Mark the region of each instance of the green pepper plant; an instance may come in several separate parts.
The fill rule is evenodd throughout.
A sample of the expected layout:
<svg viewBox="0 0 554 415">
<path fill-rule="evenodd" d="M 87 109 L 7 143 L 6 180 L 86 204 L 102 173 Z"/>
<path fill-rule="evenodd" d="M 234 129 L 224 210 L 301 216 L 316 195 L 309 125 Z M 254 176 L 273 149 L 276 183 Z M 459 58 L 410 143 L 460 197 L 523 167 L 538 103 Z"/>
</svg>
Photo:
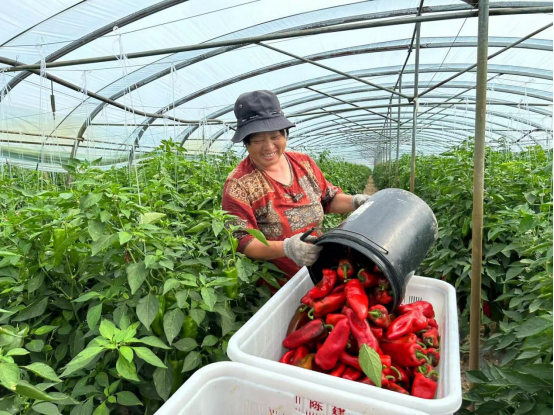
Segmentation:
<svg viewBox="0 0 554 415">
<path fill-rule="evenodd" d="M 154 413 L 196 369 L 211 362 L 227 360 L 226 349 L 230 337 L 270 296 L 268 288 L 257 284 L 260 278 L 276 288 L 281 274 L 272 264 L 250 260 L 236 251 L 237 242 L 233 237 L 232 217 L 220 208 L 222 183 L 238 160 L 230 155 L 205 161 L 187 156 L 181 147 L 166 140 L 157 152 L 140 161 L 136 168 L 103 170 L 98 167 L 99 161 L 88 163 L 71 160 L 65 167 L 71 175 L 71 185 L 66 175 L 10 169 L 0 183 L 0 414 L 63 414 Z"/>
<path fill-rule="evenodd" d="M 552 275 L 552 229 L 553 225 L 552 204 L 552 150 L 545 150 L 540 147 L 532 147 L 520 152 L 512 152 L 506 148 L 486 149 L 485 164 L 482 291 L 484 328 L 481 348 L 484 362 L 480 371 L 468 371 L 466 375 L 474 387 L 464 395 L 464 408 L 474 405 L 476 414 L 499 414 L 552 413 Z M 440 155 L 418 156 L 416 162 L 416 180 L 415 193 L 429 204 L 436 216 L 439 224 L 439 239 L 422 264 L 419 273 L 426 276 L 440 278 L 454 285 L 458 296 L 460 337 L 463 341 L 461 351 L 467 358 L 468 346 L 470 298 L 473 159 L 473 143 L 471 139 Z M 404 155 L 400 161 L 400 188 L 409 189 L 410 158 Z M 374 178 L 378 188 L 386 187 L 389 182 L 385 165 L 375 167 Z M 459 413 L 467 413 L 469 409 L 462 409 Z"/>
</svg>

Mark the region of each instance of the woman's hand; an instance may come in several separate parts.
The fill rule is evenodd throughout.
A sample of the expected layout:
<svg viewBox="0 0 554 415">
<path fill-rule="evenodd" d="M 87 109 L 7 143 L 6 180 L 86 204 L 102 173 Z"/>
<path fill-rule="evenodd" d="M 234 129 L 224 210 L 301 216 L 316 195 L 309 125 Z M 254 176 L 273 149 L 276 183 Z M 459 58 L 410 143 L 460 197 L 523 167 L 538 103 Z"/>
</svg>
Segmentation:
<svg viewBox="0 0 554 415">
<path fill-rule="evenodd" d="M 362 194 L 358 194 L 353 196 L 351 203 L 353 210 L 355 210 L 357 209 L 365 203 L 371 196 Z"/>
<path fill-rule="evenodd" d="M 334 213 L 343 214 L 352 212 L 358 208 L 366 202 L 371 196 L 360 194 L 352 196 L 340 193 L 336 195 L 331 202 L 330 207 L 329 213 Z"/>
<path fill-rule="evenodd" d="M 309 243 L 304 242 L 299 239 L 303 234 L 298 234 L 281 241 L 268 241 L 268 246 L 259 241 L 254 239 L 248 244 L 244 250 L 245 255 L 252 259 L 265 260 L 271 260 L 279 258 L 288 257 L 299 266 L 312 265 L 317 259 L 322 248 Z"/>
<path fill-rule="evenodd" d="M 296 234 L 290 238 L 286 238 L 283 243 L 284 252 L 286 256 L 300 266 L 311 266 L 318 258 L 322 247 L 317 246 L 303 241 L 300 239 L 303 234 Z"/>
</svg>

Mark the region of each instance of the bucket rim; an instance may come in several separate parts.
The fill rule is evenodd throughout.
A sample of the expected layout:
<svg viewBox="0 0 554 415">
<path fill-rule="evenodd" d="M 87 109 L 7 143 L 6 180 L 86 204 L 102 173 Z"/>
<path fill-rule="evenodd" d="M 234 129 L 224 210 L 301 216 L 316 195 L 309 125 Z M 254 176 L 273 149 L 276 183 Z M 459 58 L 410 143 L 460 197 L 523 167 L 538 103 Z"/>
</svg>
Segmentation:
<svg viewBox="0 0 554 415">
<path fill-rule="evenodd" d="M 414 273 L 412 272 L 407 275 L 408 278 L 404 279 L 406 285 L 402 286 L 399 276 L 392 265 L 384 255 L 380 252 L 378 248 L 374 247 L 370 244 L 366 244 L 359 240 L 347 235 L 339 233 L 340 229 L 335 229 L 320 237 L 314 244 L 318 246 L 332 243 L 347 246 L 361 253 L 375 263 L 382 271 L 389 282 L 393 292 L 393 296 L 394 300 L 389 311 L 396 309 L 403 301 L 407 284 L 409 280 Z M 308 267 L 309 272 L 313 281 L 312 267 Z"/>
</svg>

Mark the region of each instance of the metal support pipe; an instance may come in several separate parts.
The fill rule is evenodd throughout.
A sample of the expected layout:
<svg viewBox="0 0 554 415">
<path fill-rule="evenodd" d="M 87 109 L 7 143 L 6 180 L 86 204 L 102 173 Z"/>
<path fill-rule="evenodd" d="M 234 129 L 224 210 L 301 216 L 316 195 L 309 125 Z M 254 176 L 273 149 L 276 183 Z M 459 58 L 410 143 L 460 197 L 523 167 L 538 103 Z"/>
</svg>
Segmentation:
<svg viewBox="0 0 554 415">
<path fill-rule="evenodd" d="M 293 31 L 217 42 L 209 42 L 200 44 L 130 53 L 126 55 L 127 59 L 132 59 L 152 56 L 172 54 L 180 52 L 199 50 L 238 45 L 247 45 L 261 42 L 337 32 L 414 23 L 421 22 L 440 21 L 478 17 L 478 11 L 473 11 L 447 13 L 427 16 L 419 16 L 403 18 L 384 19 L 377 21 L 373 21 L 320 28 Z M 46 68 L 81 65 L 119 60 L 120 56 L 109 55 L 97 57 L 51 62 L 46 62 Z M 541 7 L 526 7 L 495 9 L 490 12 L 491 16 L 546 13 L 553 13 L 553 6 L 545 6 Z M 40 69 L 40 64 L 31 64 L 29 65 L 19 65 L 15 67 L 1 69 L 7 72 L 12 72 L 35 69 Z"/>
<path fill-rule="evenodd" d="M 478 34 L 477 65 L 477 78 L 476 96 L 477 106 L 475 116 L 475 138 L 473 194 L 472 229 L 472 252 L 471 285 L 470 332 L 470 357 L 469 364 L 470 370 L 478 370 L 479 366 L 481 314 L 482 242 L 483 214 L 484 174 L 485 144 L 486 121 L 487 71 L 489 4 L 488 0 L 479 0 Z"/>
<path fill-rule="evenodd" d="M 300 60 L 330 71 L 346 77 L 376 88 L 382 90 L 386 91 L 393 94 L 399 94 L 393 90 L 365 80 L 360 78 L 330 67 L 292 53 L 283 50 L 269 45 L 261 42 L 258 42 L 259 45 L 269 49 L 283 54 L 291 57 L 295 59 Z M 404 95 L 400 95 L 406 99 L 410 99 L 411 97 Z"/>
<path fill-rule="evenodd" d="M 434 106 L 425 111 L 426 113 L 436 107 L 445 106 L 457 106 L 457 108 L 463 108 L 469 105 L 475 105 L 474 101 L 468 102 L 466 103 L 464 98 L 460 98 L 461 101 L 456 102 L 438 101 L 425 101 L 418 104 L 422 107 Z M 396 107 L 409 107 L 414 105 L 413 101 L 410 103 L 404 103 L 384 104 L 368 106 L 359 106 L 356 108 L 345 108 L 332 110 L 333 113 L 351 112 L 360 110 L 385 108 Z M 493 106 L 499 106 L 526 107 L 551 107 L 553 103 L 536 102 L 525 104 L 518 102 L 491 101 L 486 104 Z M 312 111 L 304 112 L 290 113 L 289 116 L 309 116 L 322 115 L 322 112 Z M 403 125 L 411 121 L 411 119 L 403 122 L 402 125 Z M 453 97 L 448 99 L 455 99 Z M 385 117 L 382 113 L 380 115 Z"/>
<path fill-rule="evenodd" d="M 392 135 L 392 122 L 389 122 L 389 138 L 388 145 L 389 143 L 388 154 L 389 158 L 388 169 L 388 188 L 392 187 Z M 392 109 L 391 111 L 391 116 L 392 114 Z"/>
<path fill-rule="evenodd" d="M 337 97 L 315 89 L 308 86 L 305 87 L 305 88 L 316 93 L 320 94 L 325 96 L 336 100 L 340 102 L 354 107 L 360 109 L 362 109 L 362 108 L 358 105 L 348 101 L 342 99 Z M 365 112 L 367 112 L 371 114 L 376 115 L 390 121 L 390 118 L 382 114 L 372 111 L 368 109 L 363 109 Z M 400 100 L 400 95 L 399 97 L 399 102 Z"/>
<path fill-rule="evenodd" d="M 77 92 L 84 93 L 89 96 L 103 102 L 128 112 L 146 117 L 157 118 L 163 118 L 172 120 L 176 122 L 185 123 L 194 123 L 194 121 L 181 119 L 173 116 L 168 116 L 141 111 L 127 106 L 98 94 L 88 90 L 85 90 L 78 86 L 65 80 L 50 74 L 44 73 L 45 78 L 54 82 Z M 15 60 L 2 57 L 0 59 L 0 63 L 11 65 L 20 65 L 21 63 Z M 82 138 L 76 137 L 71 154 L 71 158 L 75 158 L 77 149 Z M 29 70 L 32 72 L 40 76 L 40 70 Z M 209 122 L 223 123 L 218 120 L 210 119 Z"/>
<path fill-rule="evenodd" d="M 547 29 L 553 26 L 553 23 L 550 23 L 545 26 L 537 30 L 509 45 L 503 48 L 487 57 L 487 61 L 514 47 L 526 40 Z M 476 67 L 479 64 L 474 64 L 444 80 L 422 92 L 418 97 L 422 97 L 433 90 L 445 84 L 467 72 Z"/>
<path fill-rule="evenodd" d="M 417 114 L 418 106 L 416 101 L 413 107 L 413 118 L 412 141 L 411 168 L 410 181 L 410 192 L 414 193 L 415 183 L 415 169 L 416 147 L 416 136 L 417 118 Z M 420 23 L 416 23 L 417 32 L 416 35 L 415 65 L 414 72 L 414 97 L 418 97 L 419 64 L 420 50 L 420 34 L 421 30 Z"/>
<path fill-rule="evenodd" d="M 398 110 L 397 135 L 396 150 L 396 159 L 395 182 L 395 187 L 399 189 L 399 158 L 400 136 L 400 128 L 401 112 L 401 108 L 399 105 Z M 399 86 L 399 90 L 401 93 L 402 85 L 402 75 L 400 75 L 398 84 Z M 400 100 L 398 100 L 398 104 L 400 104 Z"/>
</svg>

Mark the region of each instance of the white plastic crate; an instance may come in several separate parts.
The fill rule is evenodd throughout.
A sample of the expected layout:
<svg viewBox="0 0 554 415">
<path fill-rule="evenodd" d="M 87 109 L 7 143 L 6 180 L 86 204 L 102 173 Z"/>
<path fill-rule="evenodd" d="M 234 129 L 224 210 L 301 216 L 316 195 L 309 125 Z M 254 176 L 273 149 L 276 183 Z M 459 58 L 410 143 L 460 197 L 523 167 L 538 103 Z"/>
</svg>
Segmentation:
<svg viewBox="0 0 554 415">
<path fill-rule="evenodd" d="M 405 303 L 423 300 L 430 302 L 434 308 L 441 338 L 441 360 L 438 368 L 439 378 L 436 399 L 428 400 L 404 395 L 384 389 L 284 364 L 277 362 L 285 351 L 282 345 L 290 320 L 300 303 L 300 299 L 313 285 L 306 268 L 302 269 L 265 304 L 231 339 L 228 346 L 228 354 L 231 360 L 305 381 L 327 386 L 332 389 L 345 391 L 357 395 L 420 410 L 429 414 L 452 414 L 461 406 L 462 398 L 457 307 L 455 288 L 444 281 L 416 276 L 412 277 L 406 289 Z"/>
<path fill-rule="evenodd" d="M 299 380 L 234 362 L 219 362 L 204 367 L 196 372 L 156 413 L 156 415 L 335 415 L 352 415 L 356 414 L 371 415 L 385 414 L 392 415 L 423 415 L 425 413 L 372 399 L 362 399 L 357 396 L 323 386 Z"/>
</svg>

